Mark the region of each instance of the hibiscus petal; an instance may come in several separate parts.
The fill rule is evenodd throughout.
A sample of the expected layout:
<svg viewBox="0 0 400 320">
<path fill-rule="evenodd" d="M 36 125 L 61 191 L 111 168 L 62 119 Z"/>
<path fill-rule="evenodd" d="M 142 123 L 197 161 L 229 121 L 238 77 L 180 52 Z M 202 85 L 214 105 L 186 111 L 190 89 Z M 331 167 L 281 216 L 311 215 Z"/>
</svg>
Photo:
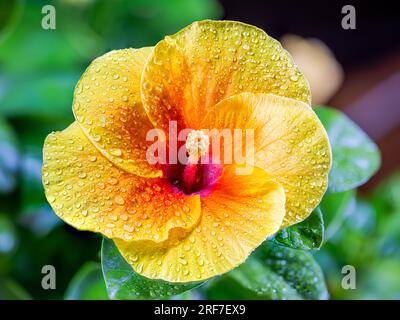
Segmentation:
<svg viewBox="0 0 400 320">
<path fill-rule="evenodd" d="M 172 230 L 177 229 L 182 233 L 192 230 L 200 218 L 200 199 L 198 195 L 188 196 L 184 194 L 166 180 L 161 178 L 143 178 L 126 172 L 114 165 L 99 152 L 87 138 L 82 131 L 76 122 L 63 131 L 50 134 L 45 141 L 44 150 L 43 179 L 46 197 L 57 215 L 66 222 L 78 229 L 99 232 L 110 238 L 118 238 L 126 241 L 139 240 L 165 241 Z"/>
<path fill-rule="evenodd" d="M 254 92 L 271 93 L 300 100 L 310 104 L 310 93 L 308 83 L 295 65 L 290 56 L 277 41 L 268 36 L 264 31 L 253 26 L 233 21 L 211 21 L 208 20 L 194 23 L 172 36 L 166 38 L 158 43 L 150 57 L 143 73 L 141 90 L 143 104 L 148 115 L 154 125 L 166 129 L 169 120 L 177 120 L 182 127 L 196 128 L 207 110 L 226 97 L 242 92 Z"/>
<path fill-rule="evenodd" d="M 187 236 L 163 243 L 156 244 L 150 241 L 128 242 L 117 240 L 115 242 L 120 251 L 136 272 L 150 278 L 158 278 L 173 282 L 186 282 L 202 280 L 227 272 L 244 262 L 248 255 L 268 237 L 279 229 L 285 212 L 285 198 L 283 189 L 278 183 L 274 182 L 264 170 L 254 167 L 250 175 L 237 175 L 236 166 L 226 166 L 221 178 L 210 193 L 202 199 L 202 215 L 198 226 Z"/>
<path fill-rule="evenodd" d="M 140 49 L 134 49 L 114 50 L 94 60 L 82 76 L 77 85 L 74 95 L 73 111 L 77 120 L 92 143 L 111 161 L 119 167 L 131 173 L 148 177 L 154 177 L 161 176 L 161 172 L 150 165 L 146 159 L 146 133 L 153 128 L 142 106 L 139 92 L 141 75 L 146 61 L 153 48 L 144 48 Z"/>
<path fill-rule="evenodd" d="M 247 162 L 263 169 L 284 187 L 286 195 L 286 213 L 282 227 L 283 228 L 305 219 L 319 203 L 327 188 L 328 175 L 331 165 L 331 151 L 328 136 L 322 124 L 312 109 L 306 104 L 299 101 L 270 94 L 262 94 L 242 93 L 223 100 L 210 111 L 201 125 L 206 128 L 227 129 L 241 129 L 244 133 L 246 129 L 254 130 L 254 151 L 247 154 Z M 243 138 L 243 150 L 246 150 L 246 140 Z M 244 156 L 244 151 L 240 150 Z"/>
</svg>

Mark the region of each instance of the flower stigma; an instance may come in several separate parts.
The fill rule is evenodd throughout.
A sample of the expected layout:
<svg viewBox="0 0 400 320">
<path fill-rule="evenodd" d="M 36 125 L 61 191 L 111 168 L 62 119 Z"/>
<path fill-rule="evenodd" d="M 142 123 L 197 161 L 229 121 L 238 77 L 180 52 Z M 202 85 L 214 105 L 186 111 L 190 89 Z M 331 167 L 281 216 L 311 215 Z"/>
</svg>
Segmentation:
<svg viewBox="0 0 400 320">
<path fill-rule="evenodd" d="M 210 144 L 209 137 L 201 130 L 193 130 L 189 132 L 186 140 L 185 145 L 188 155 L 188 161 L 183 172 L 183 184 L 185 188 L 188 193 L 192 192 L 194 187 L 199 181 L 200 179 L 198 167 L 198 162 L 200 158 L 208 153 L 209 148 Z"/>
</svg>

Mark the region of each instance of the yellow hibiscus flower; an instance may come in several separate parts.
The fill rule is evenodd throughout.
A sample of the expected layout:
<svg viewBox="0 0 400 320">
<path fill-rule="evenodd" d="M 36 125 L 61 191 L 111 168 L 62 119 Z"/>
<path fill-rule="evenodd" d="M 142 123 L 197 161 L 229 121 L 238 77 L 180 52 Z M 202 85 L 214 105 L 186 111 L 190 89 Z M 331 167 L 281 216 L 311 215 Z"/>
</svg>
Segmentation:
<svg viewBox="0 0 400 320">
<path fill-rule="evenodd" d="M 199 281 L 227 272 L 245 261 L 249 254 L 267 238 L 281 229 L 306 219 L 320 201 L 327 187 L 327 178 L 331 163 L 331 151 L 325 130 L 310 106 L 310 95 L 308 83 L 280 44 L 256 27 L 233 21 L 203 21 L 194 23 L 172 36 L 167 37 L 152 48 L 130 49 L 112 51 L 94 60 L 78 82 L 74 95 L 73 110 L 76 121 L 63 131 L 51 133 L 46 139 L 44 147 L 43 181 L 47 198 L 57 215 L 77 229 L 98 232 L 113 240 L 122 255 L 135 271 L 144 276 L 174 282 Z M 199 158 L 211 156 L 209 148 L 214 137 L 207 134 L 205 129 L 254 130 L 251 157 L 245 158 L 245 165 L 251 167 L 250 174 L 236 174 L 242 163 L 201 164 Z M 146 137 L 150 129 L 158 128 L 167 131 L 172 121 L 176 121 L 178 131 L 190 128 L 185 145 L 190 158 L 186 164 L 151 164 L 146 156 L 150 144 Z M 172 139 L 167 132 L 166 140 Z"/>
</svg>

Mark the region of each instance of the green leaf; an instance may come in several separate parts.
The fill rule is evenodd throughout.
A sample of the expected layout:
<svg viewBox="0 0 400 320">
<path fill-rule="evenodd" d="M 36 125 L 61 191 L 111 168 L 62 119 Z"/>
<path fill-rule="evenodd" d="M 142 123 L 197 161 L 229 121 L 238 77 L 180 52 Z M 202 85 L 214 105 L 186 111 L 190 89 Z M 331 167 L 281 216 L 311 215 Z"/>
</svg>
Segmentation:
<svg viewBox="0 0 400 320">
<path fill-rule="evenodd" d="M 114 244 L 112 240 L 104 238 L 102 245 L 102 267 L 108 293 L 110 299 L 157 299 L 178 294 L 191 289 L 201 284 L 203 282 L 181 283 L 172 283 L 161 280 L 147 278 L 142 276 L 135 272 L 129 264 L 123 258 Z"/>
<path fill-rule="evenodd" d="M 0 83 L 4 82 L 4 94 L 0 96 L 1 109 L 0 114 L 4 116 L 34 116 L 51 119 L 58 118 L 67 118 L 72 119 L 71 108 L 74 87 L 79 77 L 79 72 L 47 73 L 40 72 L 39 74 L 22 76 L 14 75 L 4 78 L 4 74 L 0 78 Z M 20 88 L 25 88 L 22 94 Z"/>
<path fill-rule="evenodd" d="M 302 221 L 302 222 L 284 229 L 277 233 L 273 239 L 275 243 L 296 249 L 302 249 L 307 250 L 318 249 L 321 247 L 324 237 L 324 223 L 322 215 L 319 207 L 317 207 L 306 220 Z"/>
<path fill-rule="evenodd" d="M 344 114 L 337 110 L 325 107 L 318 107 L 314 109 L 324 126 L 328 134 L 332 149 L 333 162 L 329 177 L 329 192 L 341 192 L 356 188 L 368 181 L 373 174 L 377 171 L 380 165 L 380 152 L 374 142 L 369 138 L 365 132 Z"/>
<path fill-rule="evenodd" d="M 261 299 L 265 300 L 288 299 L 325 299 L 329 296 L 327 290 L 321 269 L 310 253 L 306 251 L 293 249 L 277 245 L 272 242 L 267 241 L 256 250 L 246 262 L 237 268 L 213 282 L 208 290 L 207 295 L 210 299 Z"/>
<path fill-rule="evenodd" d="M 15 249 L 17 245 L 17 236 L 15 228 L 13 224 L 7 215 L 1 214 L 0 215 L 0 256 L 12 253 Z"/>
<path fill-rule="evenodd" d="M 400 265 L 400 260 L 389 257 L 385 259 L 377 259 L 366 266 L 367 270 L 364 271 L 365 273 L 360 284 L 357 283 L 357 290 L 353 290 L 355 295 L 354 299 L 373 300 L 386 300 L 384 299 L 396 300 L 400 300 L 400 279 L 399 275 Z"/>
<path fill-rule="evenodd" d="M 400 210 L 400 171 L 397 171 L 384 181 L 380 183 L 378 187 L 373 191 L 374 200 L 377 200 L 377 203 L 382 211 L 387 211 Z"/>
<path fill-rule="evenodd" d="M 356 205 L 349 215 L 345 222 L 352 230 L 356 230 L 361 233 L 366 235 L 371 235 L 375 229 L 376 219 L 376 213 L 375 209 L 371 203 L 365 199 L 361 198 L 362 197 L 357 197 L 356 201 Z"/>
<path fill-rule="evenodd" d="M 2 3 L 2 8 L 0 14 L 0 45 L 10 36 L 20 22 L 25 3 L 24 1 L 16 0 L 10 0 Z"/>
<path fill-rule="evenodd" d="M 30 295 L 26 292 L 24 288 L 19 285 L 18 283 L 13 280 L 8 278 L 4 278 L 0 277 L 0 300 L 27 300 L 31 299 Z"/>
<path fill-rule="evenodd" d="M 108 298 L 107 292 L 102 273 L 101 267 L 99 263 L 91 262 L 87 262 L 77 273 L 73 278 L 70 283 L 66 291 L 65 298 L 67 300 L 107 300 Z"/>
<path fill-rule="evenodd" d="M 3 73 L 18 74 L 23 78 L 27 74 L 38 74 L 44 71 L 53 70 L 70 70 L 76 67 L 79 67 L 82 60 L 75 48 L 65 39 L 64 28 L 60 28 L 58 24 L 59 20 L 64 18 L 61 12 L 63 8 L 63 4 L 57 4 L 57 28 L 51 31 L 41 28 L 41 21 L 43 17 L 41 10 L 44 4 L 37 1 L 21 1 L 27 3 L 19 14 L 19 21 L 4 41 L 0 43 L 0 61 Z M 23 89 L 29 89 L 28 86 Z"/>
<path fill-rule="evenodd" d="M 222 17 L 222 9 L 218 1 L 212 0 L 194 0 L 190 1 L 180 0 L 171 0 L 167 2 L 160 0 L 154 0 L 150 3 L 145 0 L 137 0 L 134 5 L 139 13 L 135 16 L 141 20 L 143 19 L 143 13 L 150 14 L 150 20 L 148 16 L 144 22 L 149 26 L 147 27 L 159 33 L 161 30 L 166 34 L 172 34 L 196 20 L 211 19 L 217 19 Z M 185 11 L 185 15 L 181 13 Z M 139 12 L 141 12 L 141 17 Z"/>
<path fill-rule="evenodd" d="M 0 193 L 7 193 L 13 190 L 15 186 L 16 182 L 15 174 L 18 168 L 18 159 L 19 157 L 17 149 L 17 140 L 15 134 L 12 129 L 4 119 L 0 115 Z"/>
<path fill-rule="evenodd" d="M 393 257 L 394 256 L 400 257 L 400 201 L 399 197 L 400 191 L 400 173 L 398 170 L 396 173 L 381 183 L 373 192 L 372 204 L 376 212 L 376 232 L 379 237 L 378 244 L 380 252 L 385 256 Z"/>
<path fill-rule="evenodd" d="M 353 212 L 356 205 L 356 199 L 354 190 L 348 190 L 350 191 L 335 193 L 326 193 L 323 198 L 319 206 L 325 221 L 325 241 L 326 241 L 332 238 L 340 228 L 347 217 Z"/>
</svg>

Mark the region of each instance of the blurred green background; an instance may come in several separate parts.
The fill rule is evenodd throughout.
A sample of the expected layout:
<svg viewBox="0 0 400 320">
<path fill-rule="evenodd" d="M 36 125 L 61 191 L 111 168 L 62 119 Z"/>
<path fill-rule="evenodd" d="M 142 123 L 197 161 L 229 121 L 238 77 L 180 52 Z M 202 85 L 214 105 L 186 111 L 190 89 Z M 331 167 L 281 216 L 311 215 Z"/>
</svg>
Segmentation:
<svg viewBox="0 0 400 320">
<path fill-rule="evenodd" d="M 41 180 L 41 155 L 44 138 L 52 131 L 61 130 L 73 121 L 71 106 L 74 87 L 81 74 L 94 58 L 112 49 L 153 45 L 166 35 L 172 34 L 195 20 L 224 18 L 227 5 L 214 0 L 119 0 L 115 1 L 71 0 L 46 1 L 0 0 L 0 289 L 0 299 L 20 299 L 107 298 L 99 264 L 101 237 L 91 233 L 77 231 L 61 222 L 49 207 L 44 196 Z M 322 249 L 314 254 L 324 272 L 331 299 L 400 299 L 400 174 L 392 170 L 385 177 L 358 195 L 351 191 L 331 195 L 323 202 L 326 227 L 326 239 Z M 342 275 L 341 270 L 344 265 L 354 265 L 357 271 L 357 290 L 345 290 L 341 288 Z M 43 265 L 55 265 L 57 272 L 57 289 L 44 291 L 41 286 Z M 56 5 L 56 30 L 41 29 L 42 7 L 47 4 Z M 193 290 L 177 298 L 211 297 L 207 286 L 199 290 Z"/>
</svg>

